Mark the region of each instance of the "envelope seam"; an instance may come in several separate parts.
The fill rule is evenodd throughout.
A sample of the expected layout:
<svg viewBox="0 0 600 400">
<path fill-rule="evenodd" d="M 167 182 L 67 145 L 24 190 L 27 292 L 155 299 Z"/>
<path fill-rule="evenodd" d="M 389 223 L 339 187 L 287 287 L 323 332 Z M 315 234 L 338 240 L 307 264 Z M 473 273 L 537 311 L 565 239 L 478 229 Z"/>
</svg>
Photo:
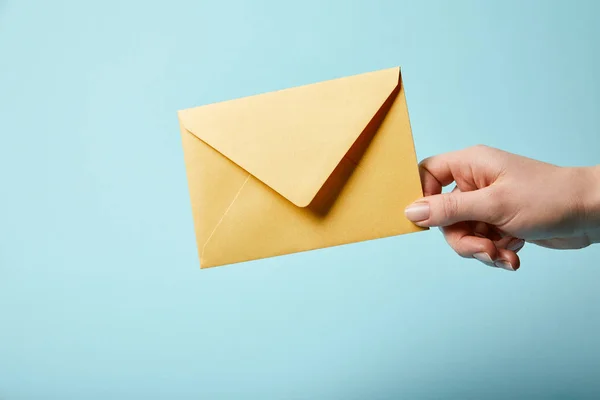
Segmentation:
<svg viewBox="0 0 600 400">
<path fill-rule="evenodd" d="M 240 187 L 238 191 L 225 211 L 221 217 L 208 237 L 204 245 L 203 246 L 200 258 L 202 260 L 204 256 L 205 250 L 212 237 L 226 216 L 241 193 L 242 190 L 252 175 L 249 173 L 246 179 Z"/>
</svg>

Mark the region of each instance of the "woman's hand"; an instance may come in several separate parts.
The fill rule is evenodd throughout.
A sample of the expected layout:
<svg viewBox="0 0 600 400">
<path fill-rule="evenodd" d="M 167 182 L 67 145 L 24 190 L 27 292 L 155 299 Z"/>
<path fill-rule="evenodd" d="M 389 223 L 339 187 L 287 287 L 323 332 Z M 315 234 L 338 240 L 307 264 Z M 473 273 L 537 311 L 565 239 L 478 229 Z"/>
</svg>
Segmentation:
<svg viewBox="0 0 600 400">
<path fill-rule="evenodd" d="M 600 167 L 561 167 L 520 156 L 485 146 L 477 146 L 467 149 L 427 158 L 420 163 L 421 178 L 425 197 L 405 209 L 406 216 L 417 225 L 427 227 L 440 227 L 449 245 L 461 256 L 478 259 L 488 265 L 514 271 L 520 267 L 520 261 L 517 253 L 527 241 L 541 246 L 559 249 L 578 249 L 600 241 Z M 441 194 L 442 188 L 456 181 L 454 192 Z"/>
</svg>

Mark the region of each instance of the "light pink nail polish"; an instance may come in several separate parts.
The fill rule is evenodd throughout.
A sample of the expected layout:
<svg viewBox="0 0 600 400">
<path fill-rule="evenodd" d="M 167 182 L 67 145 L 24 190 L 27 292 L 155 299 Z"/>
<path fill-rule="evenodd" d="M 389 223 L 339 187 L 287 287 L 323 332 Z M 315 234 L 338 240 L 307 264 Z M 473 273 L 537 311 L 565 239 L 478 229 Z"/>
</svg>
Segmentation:
<svg viewBox="0 0 600 400">
<path fill-rule="evenodd" d="M 479 252 L 481 253 L 477 253 L 473 254 L 473 257 L 479 261 L 489 266 L 493 266 L 492 267 L 496 266 L 491 258 L 488 254 L 484 252 Z"/>
<path fill-rule="evenodd" d="M 430 214 L 430 207 L 428 203 L 424 202 L 418 202 L 408 206 L 405 210 L 405 214 L 408 219 L 413 222 L 418 222 L 423 221 L 428 219 Z"/>
<path fill-rule="evenodd" d="M 511 271 L 517 271 L 513 267 L 508 261 L 503 260 L 499 260 L 495 262 L 495 265 L 496 267 Z"/>
<path fill-rule="evenodd" d="M 515 252 L 519 251 L 525 244 L 525 241 L 521 239 L 514 239 L 510 241 L 507 246 L 507 249 Z"/>
</svg>

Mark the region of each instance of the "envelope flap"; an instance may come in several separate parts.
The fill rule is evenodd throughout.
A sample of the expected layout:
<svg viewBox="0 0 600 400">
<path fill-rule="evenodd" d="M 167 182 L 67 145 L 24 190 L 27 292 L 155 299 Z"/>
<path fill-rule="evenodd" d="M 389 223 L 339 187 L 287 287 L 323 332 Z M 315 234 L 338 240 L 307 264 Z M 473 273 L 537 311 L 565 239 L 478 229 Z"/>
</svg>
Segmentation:
<svg viewBox="0 0 600 400">
<path fill-rule="evenodd" d="M 242 98 L 179 111 L 180 122 L 190 132 L 299 207 L 308 206 L 324 183 L 388 97 L 399 84 L 400 74 L 399 68 L 393 68 Z"/>
</svg>

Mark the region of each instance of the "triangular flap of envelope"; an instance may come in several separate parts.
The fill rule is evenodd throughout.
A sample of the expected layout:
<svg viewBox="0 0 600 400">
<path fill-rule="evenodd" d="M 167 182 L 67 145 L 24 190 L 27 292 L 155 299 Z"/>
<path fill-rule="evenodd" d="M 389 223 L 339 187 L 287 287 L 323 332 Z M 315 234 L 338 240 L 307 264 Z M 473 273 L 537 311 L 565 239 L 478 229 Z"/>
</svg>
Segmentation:
<svg viewBox="0 0 600 400">
<path fill-rule="evenodd" d="M 299 207 L 307 207 L 343 157 L 390 95 L 399 84 L 401 70 L 397 67 L 389 69 L 341 78 L 179 111 L 179 117 L 183 126 L 190 132 Z"/>
</svg>

